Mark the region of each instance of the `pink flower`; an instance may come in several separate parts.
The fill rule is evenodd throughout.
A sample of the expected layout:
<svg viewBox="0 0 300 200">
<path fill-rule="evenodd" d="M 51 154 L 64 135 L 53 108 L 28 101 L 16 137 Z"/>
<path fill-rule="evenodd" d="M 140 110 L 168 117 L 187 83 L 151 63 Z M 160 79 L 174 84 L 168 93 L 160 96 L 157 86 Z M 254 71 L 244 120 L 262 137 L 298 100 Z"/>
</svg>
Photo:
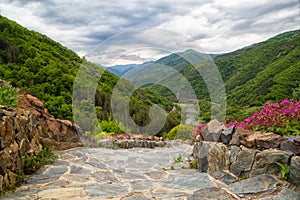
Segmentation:
<svg viewBox="0 0 300 200">
<path fill-rule="evenodd" d="M 252 121 L 251 118 L 247 118 L 246 120 L 245 118 L 245 122 L 250 123 Z"/>
</svg>

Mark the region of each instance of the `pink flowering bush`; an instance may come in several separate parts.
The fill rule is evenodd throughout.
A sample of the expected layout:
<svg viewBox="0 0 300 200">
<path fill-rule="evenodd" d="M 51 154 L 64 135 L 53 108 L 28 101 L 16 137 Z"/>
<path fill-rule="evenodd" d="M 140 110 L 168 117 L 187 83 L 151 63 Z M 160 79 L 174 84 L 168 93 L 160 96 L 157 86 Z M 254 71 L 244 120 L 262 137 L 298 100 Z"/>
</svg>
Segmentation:
<svg viewBox="0 0 300 200">
<path fill-rule="evenodd" d="M 234 121 L 226 124 L 226 127 L 231 127 L 229 126 L 235 125 L 236 128 L 241 127 L 248 130 L 259 130 L 265 132 L 273 132 L 282 135 L 300 135 L 300 101 L 284 99 L 281 103 L 266 103 L 264 107 L 259 111 L 254 113 L 252 116 L 245 119 L 241 122 Z M 198 128 L 194 134 L 198 134 L 205 125 L 205 123 L 198 127 Z"/>
</svg>

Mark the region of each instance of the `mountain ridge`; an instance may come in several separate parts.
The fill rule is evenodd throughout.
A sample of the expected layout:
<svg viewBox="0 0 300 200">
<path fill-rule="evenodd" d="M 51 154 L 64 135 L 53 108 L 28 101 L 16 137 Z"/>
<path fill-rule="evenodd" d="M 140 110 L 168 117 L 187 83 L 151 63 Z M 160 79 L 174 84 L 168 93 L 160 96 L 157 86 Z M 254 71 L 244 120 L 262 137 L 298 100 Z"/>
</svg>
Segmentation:
<svg viewBox="0 0 300 200">
<path fill-rule="evenodd" d="M 118 82 L 125 87 L 134 87 L 129 82 L 121 79 L 107 70 L 104 70 L 98 82 L 98 87 L 96 88 L 95 103 L 83 96 L 80 100 L 83 102 L 75 102 L 88 111 L 87 113 L 73 112 L 72 107 L 72 95 L 74 83 L 78 71 L 82 65 L 84 63 L 100 70 L 100 67 L 81 58 L 77 54 L 46 36 L 33 31 L 28 30 L 15 22 L 0 15 L 0 79 L 11 82 L 22 90 L 39 98 L 44 104 L 51 114 L 60 119 L 67 119 L 73 121 L 73 117 L 78 118 L 84 118 L 83 114 L 89 114 L 96 110 L 98 120 L 112 120 L 111 99 L 113 88 Z M 134 93 L 133 97 L 125 97 L 130 99 L 130 114 L 135 122 L 142 126 L 150 122 L 148 115 L 151 105 L 160 103 L 169 114 L 172 110 L 174 104 L 159 96 L 150 91 L 144 89 L 140 89 Z M 176 120 L 169 119 L 169 127 L 164 131 L 167 131 L 179 123 L 176 116 Z M 177 116 L 177 112 L 172 112 Z"/>
</svg>

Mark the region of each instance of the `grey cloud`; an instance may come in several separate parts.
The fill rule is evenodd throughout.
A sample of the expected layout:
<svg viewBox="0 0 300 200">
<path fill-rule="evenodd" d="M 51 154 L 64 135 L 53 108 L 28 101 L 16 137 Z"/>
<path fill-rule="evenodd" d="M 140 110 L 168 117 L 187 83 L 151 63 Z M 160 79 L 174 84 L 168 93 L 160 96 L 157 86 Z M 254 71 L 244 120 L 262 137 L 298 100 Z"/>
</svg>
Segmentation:
<svg viewBox="0 0 300 200">
<path fill-rule="evenodd" d="M 155 1 L 148 1 L 130 0 L 123 3 L 115 3 L 105 0 L 100 1 L 96 0 L 87 1 L 77 0 L 4 0 L 3 4 L 7 4 L 26 9 L 32 11 L 32 14 L 47 26 L 51 26 L 52 30 L 43 29 L 43 34 L 50 34 L 46 31 L 56 31 L 58 35 L 56 40 L 63 38 L 62 42 L 71 48 L 81 52 L 88 52 L 97 45 L 115 35 L 121 33 L 124 37 L 115 37 L 115 45 L 130 46 L 136 44 L 152 44 L 153 40 L 157 40 L 157 47 L 168 44 L 171 49 L 179 46 L 181 41 L 177 41 L 176 37 L 157 34 L 146 33 L 138 37 L 131 41 L 126 41 L 126 35 L 123 31 L 133 30 L 137 28 L 148 27 L 159 27 L 163 24 L 167 24 L 178 17 L 191 16 L 195 21 L 199 20 L 199 24 L 187 26 L 189 22 L 180 24 L 174 24 L 178 25 L 177 29 L 171 25 L 167 26 L 168 29 L 186 33 L 192 37 L 195 42 L 210 38 L 214 38 L 219 41 L 225 40 L 233 35 L 238 35 L 242 36 L 248 33 L 269 35 L 278 33 L 295 27 L 299 19 L 294 16 L 284 17 L 278 21 L 278 19 L 272 19 L 267 21 L 261 20 L 266 17 L 274 15 L 280 11 L 299 8 L 300 3 L 296 0 L 287 1 L 283 0 L 273 1 L 251 1 L 247 4 L 234 4 L 228 0 L 230 6 L 221 3 L 215 0 L 196 0 L 174 1 L 165 0 Z M 208 6 L 218 13 L 211 12 L 205 9 L 201 10 L 204 6 Z M 200 13 L 196 13 L 197 17 L 190 14 L 197 9 L 201 9 Z M 26 17 L 19 13 L 13 13 L 19 18 Z M 201 22 L 200 18 L 206 19 L 206 24 Z M 217 52 L 223 51 L 219 49 L 213 50 Z M 132 57 L 132 59 L 137 59 L 137 57 Z M 42 30 L 39 26 L 37 29 Z M 136 34 L 132 32 L 129 34 Z"/>
<path fill-rule="evenodd" d="M 145 58 L 140 57 L 142 56 L 136 55 L 132 54 L 134 55 L 121 55 L 120 58 L 126 60 L 130 60 L 134 61 L 138 60 L 142 60 Z"/>
</svg>

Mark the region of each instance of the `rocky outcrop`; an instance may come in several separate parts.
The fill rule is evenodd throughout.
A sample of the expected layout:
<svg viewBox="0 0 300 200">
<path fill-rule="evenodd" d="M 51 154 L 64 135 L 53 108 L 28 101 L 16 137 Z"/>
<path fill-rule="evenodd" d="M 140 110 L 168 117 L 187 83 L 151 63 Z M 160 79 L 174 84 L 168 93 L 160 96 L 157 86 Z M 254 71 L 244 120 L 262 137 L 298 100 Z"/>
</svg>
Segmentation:
<svg viewBox="0 0 300 200">
<path fill-rule="evenodd" d="M 205 136 L 201 133 L 202 141 L 195 143 L 193 153 L 194 158 L 197 159 L 197 167 L 200 172 L 206 172 L 211 174 L 216 173 L 222 170 L 227 170 L 234 175 L 241 178 L 250 178 L 265 174 L 274 175 L 280 177 L 283 169 L 278 165 L 282 164 L 284 166 L 290 166 L 289 176 L 288 179 L 297 186 L 300 186 L 300 137 L 298 136 L 285 137 L 272 133 L 264 133 L 257 131 L 251 131 L 240 128 L 234 131 L 233 127 L 228 128 L 220 132 L 219 129 L 211 127 L 221 127 L 215 119 L 212 124 L 211 122 L 205 127 L 203 128 Z M 217 129 L 220 134 L 219 138 L 214 138 L 217 136 L 216 131 Z M 212 137 L 219 142 L 212 142 Z M 214 130 L 210 133 L 208 130 Z"/>
<path fill-rule="evenodd" d="M 39 134 L 39 135 L 43 144 L 52 149 L 58 150 L 62 150 L 80 146 L 82 146 L 82 141 L 80 137 L 82 135 L 82 131 L 80 127 L 70 121 L 66 120 L 62 120 L 56 119 L 50 114 L 48 112 L 41 101 L 37 98 L 29 94 L 24 94 L 18 98 L 18 107 L 17 111 L 11 111 L 17 113 L 21 110 L 25 111 L 30 115 L 35 116 Z"/>
<path fill-rule="evenodd" d="M 56 119 L 49 113 L 40 100 L 33 96 L 28 94 L 24 94 L 21 90 L 17 89 L 19 94 L 18 99 L 18 107 L 14 109 L 8 109 L 4 106 L 1 106 L 0 121 L 0 192 L 5 188 L 7 188 L 16 183 L 18 175 L 23 175 L 24 171 L 23 166 L 22 159 L 25 155 L 30 156 L 38 155 L 41 150 L 43 145 L 55 150 L 59 150 L 82 146 L 82 142 L 80 135 L 82 134 L 81 129 L 70 121 Z"/>
</svg>

